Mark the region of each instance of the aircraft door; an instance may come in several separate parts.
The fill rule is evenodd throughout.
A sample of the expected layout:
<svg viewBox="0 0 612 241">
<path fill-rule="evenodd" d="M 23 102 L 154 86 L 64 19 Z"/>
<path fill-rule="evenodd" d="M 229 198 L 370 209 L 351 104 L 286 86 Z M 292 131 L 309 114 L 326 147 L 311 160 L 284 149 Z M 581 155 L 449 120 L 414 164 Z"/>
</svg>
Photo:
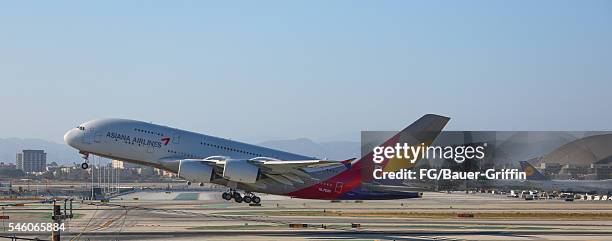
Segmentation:
<svg viewBox="0 0 612 241">
<path fill-rule="evenodd" d="M 341 193 L 342 191 L 343 186 L 343 182 L 338 182 L 336 183 L 335 192 L 337 193 Z"/>
<path fill-rule="evenodd" d="M 174 132 L 173 134 L 172 143 L 175 144 L 180 144 L 180 139 L 181 137 L 179 133 L 178 132 Z"/>
<path fill-rule="evenodd" d="M 95 143 L 100 143 L 102 139 L 103 133 L 100 131 L 95 131 L 94 137 L 93 139 Z"/>
<path fill-rule="evenodd" d="M 87 130 L 86 128 L 85 134 L 83 136 L 82 143 L 85 144 L 92 144 L 93 140 L 94 140 L 94 136 L 95 130 L 94 128 L 88 128 Z"/>
</svg>

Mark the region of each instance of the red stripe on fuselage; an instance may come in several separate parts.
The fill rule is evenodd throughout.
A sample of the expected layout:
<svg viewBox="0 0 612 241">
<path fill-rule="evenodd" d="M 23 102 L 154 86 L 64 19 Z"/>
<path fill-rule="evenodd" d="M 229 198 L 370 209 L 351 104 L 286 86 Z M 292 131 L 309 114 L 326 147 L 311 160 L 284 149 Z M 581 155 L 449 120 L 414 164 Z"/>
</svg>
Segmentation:
<svg viewBox="0 0 612 241">
<path fill-rule="evenodd" d="M 350 168 L 327 180 L 297 191 L 285 194 L 294 197 L 309 199 L 321 199 L 332 200 L 336 199 L 347 192 L 359 187 L 360 187 L 361 183 L 361 177 L 359 168 L 356 166 Z"/>
<path fill-rule="evenodd" d="M 376 166 L 384 167 L 388 164 L 389 160 L 385 159 L 382 163 L 378 164 L 373 163 L 373 153 L 371 152 L 363 157 L 348 169 L 327 180 L 299 190 L 285 194 L 285 195 L 295 197 L 309 199 L 316 199 L 333 200 L 356 188 L 361 186 L 362 181 L 368 182 L 373 179 L 372 174 Z M 400 139 L 400 132 L 394 136 L 385 142 L 382 146 L 392 146 Z M 338 185 L 342 186 L 339 190 L 337 189 Z"/>
</svg>

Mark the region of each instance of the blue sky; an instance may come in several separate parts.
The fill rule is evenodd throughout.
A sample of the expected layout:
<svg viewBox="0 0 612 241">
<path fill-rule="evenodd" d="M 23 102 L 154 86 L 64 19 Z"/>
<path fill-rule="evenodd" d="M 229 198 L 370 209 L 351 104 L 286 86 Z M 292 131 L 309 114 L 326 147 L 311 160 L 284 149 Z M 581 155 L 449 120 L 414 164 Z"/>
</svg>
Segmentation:
<svg viewBox="0 0 612 241">
<path fill-rule="evenodd" d="M 252 142 L 303 137 L 319 140 L 342 140 L 357 137 L 360 130 L 398 130 L 426 113 L 444 114 L 453 118 L 448 128 L 454 130 L 611 130 L 610 94 L 612 87 L 612 1 L 238 1 L 234 2 L 182 1 L 101 1 L 96 3 L 79 1 L 3 1 L 0 5 L 0 88 L 1 113 L 0 137 L 36 137 L 59 142 L 67 129 L 92 118 L 117 117 L 138 119 Z"/>
</svg>

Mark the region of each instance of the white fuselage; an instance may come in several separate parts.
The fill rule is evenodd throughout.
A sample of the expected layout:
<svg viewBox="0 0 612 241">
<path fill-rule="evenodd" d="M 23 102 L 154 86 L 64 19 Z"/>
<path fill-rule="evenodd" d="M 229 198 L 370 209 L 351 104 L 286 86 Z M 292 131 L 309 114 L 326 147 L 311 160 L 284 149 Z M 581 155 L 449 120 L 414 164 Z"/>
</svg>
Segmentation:
<svg viewBox="0 0 612 241">
<path fill-rule="evenodd" d="M 176 172 L 177 168 L 163 164 L 165 160 L 192 159 L 202 159 L 214 156 L 223 156 L 235 159 L 248 159 L 258 157 L 266 157 L 284 160 L 306 160 L 314 158 L 230 140 L 177 129 L 144 122 L 122 119 L 100 119 L 87 122 L 67 132 L 64 137 L 66 143 L 84 153 L 90 153 L 109 158 L 128 161 L 170 170 Z"/>
</svg>

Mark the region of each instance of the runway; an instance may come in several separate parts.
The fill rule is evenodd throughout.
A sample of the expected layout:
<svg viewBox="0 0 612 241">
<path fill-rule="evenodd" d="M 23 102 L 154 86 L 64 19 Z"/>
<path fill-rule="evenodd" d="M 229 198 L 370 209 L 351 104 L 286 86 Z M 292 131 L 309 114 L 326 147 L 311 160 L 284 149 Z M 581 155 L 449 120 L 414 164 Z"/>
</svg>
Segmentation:
<svg viewBox="0 0 612 241">
<path fill-rule="evenodd" d="M 209 240 L 276 240 L 281 239 L 304 240 L 526 240 L 612 240 L 612 202 L 588 201 L 565 202 L 560 200 L 542 200 L 528 201 L 489 194 L 442 193 L 430 192 L 424 194 L 423 198 L 391 201 L 337 202 L 296 199 L 262 194 L 263 203 L 262 207 L 252 207 L 242 203 L 228 202 L 220 199 L 219 193 L 211 191 L 151 192 L 133 193 L 115 198 L 108 203 L 83 203 L 74 206 L 78 217 L 66 222 L 67 229 L 63 234 L 64 239 L 88 240 L 191 240 L 205 237 Z M 11 212 L 20 212 L 17 219 L 12 222 L 50 222 L 41 215 L 23 215 L 23 213 L 40 213 L 44 206 L 15 207 Z M 48 238 L 48 233 L 19 233 L 31 237 Z M 457 217 L 457 213 L 468 213 L 474 215 L 471 219 Z M 305 224 L 305 227 L 291 228 L 290 224 Z"/>
</svg>

